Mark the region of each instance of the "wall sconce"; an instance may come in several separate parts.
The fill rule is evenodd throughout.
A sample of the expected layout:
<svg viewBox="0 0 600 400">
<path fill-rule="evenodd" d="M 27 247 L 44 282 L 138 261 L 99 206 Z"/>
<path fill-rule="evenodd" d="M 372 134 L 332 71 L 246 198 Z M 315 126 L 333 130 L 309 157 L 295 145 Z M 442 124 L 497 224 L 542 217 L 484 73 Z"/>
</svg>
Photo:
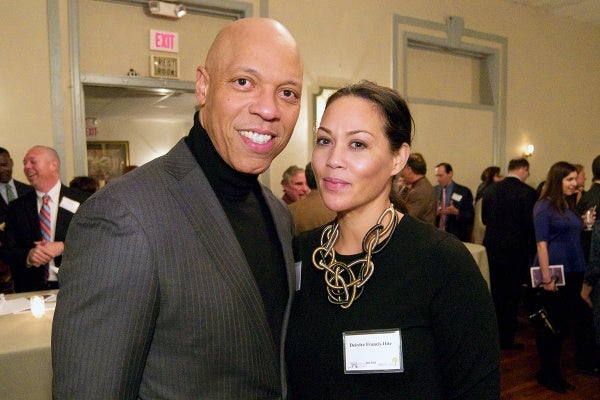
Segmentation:
<svg viewBox="0 0 600 400">
<path fill-rule="evenodd" d="M 532 156 L 532 155 L 534 152 L 534 145 L 530 144 L 528 144 L 524 153 L 523 152 L 523 156 L 527 158 L 528 157 Z"/>
<path fill-rule="evenodd" d="M 186 13 L 186 9 L 185 5 L 177 3 L 173 3 L 164 1 L 148 1 L 149 9 L 151 14 L 164 17 L 177 19 L 183 17 Z"/>
</svg>

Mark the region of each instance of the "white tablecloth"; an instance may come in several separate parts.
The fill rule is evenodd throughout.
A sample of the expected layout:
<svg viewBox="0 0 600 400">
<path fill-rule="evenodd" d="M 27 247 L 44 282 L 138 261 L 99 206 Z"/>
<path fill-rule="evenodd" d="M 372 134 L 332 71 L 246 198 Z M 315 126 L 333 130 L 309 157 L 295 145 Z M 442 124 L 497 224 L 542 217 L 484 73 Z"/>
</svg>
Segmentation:
<svg viewBox="0 0 600 400">
<path fill-rule="evenodd" d="M 35 318 L 30 311 L 17 314 L 0 315 L 0 399 L 5 400 L 50 400 L 52 396 L 52 374 L 50 345 L 51 341 L 51 330 L 54 311 L 48 311 L 40 318 Z M 35 294 L 57 293 L 54 291 L 50 292 L 10 294 L 5 296 L 6 300 L 29 297 Z"/>
<path fill-rule="evenodd" d="M 463 242 L 464 244 L 471 253 L 477 264 L 483 277 L 486 281 L 489 289 L 490 287 L 489 268 L 486 248 L 482 245 L 477 244 L 468 242 Z"/>
</svg>

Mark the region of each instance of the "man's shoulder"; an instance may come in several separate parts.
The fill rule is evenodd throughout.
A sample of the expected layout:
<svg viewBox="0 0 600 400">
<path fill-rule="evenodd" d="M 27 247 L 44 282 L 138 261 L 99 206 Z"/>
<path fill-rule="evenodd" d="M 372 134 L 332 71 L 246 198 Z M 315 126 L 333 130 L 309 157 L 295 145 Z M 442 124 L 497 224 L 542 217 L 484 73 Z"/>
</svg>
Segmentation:
<svg viewBox="0 0 600 400">
<path fill-rule="evenodd" d="M 14 209 L 20 209 L 26 205 L 30 204 L 33 200 L 35 203 L 36 197 L 36 193 L 35 191 L 32 187 L 31 190 L 27 191 L 26 193 L 21 195 L 15 199 L 10 202 L 10 207 Z"/>
<path fill-rule="evenodd" d="M 308 211 L 316 207 L 321 205 L 322 201 L 319 194 L 318 190 L 312 190 L 307 196 L 307 197 L 301 200 L 296 201 L 288 205 L 289 208 L 292 213 L 293 214 L 297 212 L 304 211 Z"/>
<path fill-rule="evenodd" d="M 278 211 L 279 216 L 285 215 L 286 219 L 290 214 L 290 210 L 289 206 L 282 199 L 277 197 L 271 190 L 270 188 L 266 186 L 261 183 L 260 184 L 263 196 L 265 200 L 273 209 Z M 278 215 L 273 215 L 274 219 Z"/>
<path fill-rule="evenodd" d="M 422 176 L 413 186 L 413 187 L 426 188 L 430 189 L 435 190 L 435 188 L 427 178 L 426 176 Z"/>
<path fill-rule="evenodd" d="M 590 188 L 590 189 L 583 194 L 581 200 L 593 200 L 597 201 L 600 200 L 600 183 L 594 183 Z"/>
<path fill-rule="evenodd" d="M 472 191 L 466 186 L 454 182 L 454 191 L 457 192 L 467 193 L 472 195 Z"/>
<path fill-rule="evenodd" d="M 433 185 L 428 181 L 426 177 L 423 177 L 416 182 L 412 187 L 408 194 L 408 198 L 415 197 L 415 195 L 419 195 L 420 197 L 429 196 L 436 198 L 436 191 Z"/>
<path fill-rule="evenodd" d="M 26 183 L 16 180 L 13 179 L 14 184 L 17 189 L 17 191 L 22 191 L 23 193 L 28 192 L 33 190 L 33 187 L 30 185 Z"/>
<path fill-rule="evenodd" d="M 577 208 L 580 213 L 583 213 L 586 209 L 595 205 L 597 206 L 600 205 L 600 183 L 594 183 L 590 188 L 590 189 L 583 194 L 580 200 L 577 204 Z"/>
<path fill-rule="evenodd" d="M 516 178 L 513 178 L 506 182 L 507 186 L 511 186 L 513 187 L 515 191 L 519 191 L 529 196 L 536 197 L 537 199 L 537 191 L 532 187 L 526 183 Z M 499 183 L 505 182 L 504 181 L 504 180 L 500 182 Z"/>
</svg>

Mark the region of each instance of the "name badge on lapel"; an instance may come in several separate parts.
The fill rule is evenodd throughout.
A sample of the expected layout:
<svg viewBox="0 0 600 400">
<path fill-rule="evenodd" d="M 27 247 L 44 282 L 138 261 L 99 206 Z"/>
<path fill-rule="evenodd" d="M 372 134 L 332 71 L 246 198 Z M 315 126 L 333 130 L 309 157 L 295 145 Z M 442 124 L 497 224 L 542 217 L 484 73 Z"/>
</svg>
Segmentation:
<svg viewBox="0 0 600 400">
<path fill-rule="evenodd" d="M 60 207 L 65 209 L 70 212 L 74 214 L 78 209 L 80 205 L 80 203 L 65 196 L 61 199 L 59 206 Z"/>
<path fill-rule="evenodd" d="M 300 291 L 301 287 L 301 279 L 302 265 L 302 261 L 298 261 L 297 263 L 296 261 L 294 265 L 295 269 L 296 287 L 296 291 Z"/>
<path fill-rule="evenodd" d="M 344 374 L 391 373 L 399 373 L 404 371 L 403 366 L 402 341 L 399 329 L 386 329 L 382 330 L 352 331 L 343 333 L 344 358 Z"/>
<path fill-rule="evenodd" d="M 453 193 L 451 197 L 452 200 L 458 202 L 460 202 L 463 196 L 457 193 Z"/>
</svg>

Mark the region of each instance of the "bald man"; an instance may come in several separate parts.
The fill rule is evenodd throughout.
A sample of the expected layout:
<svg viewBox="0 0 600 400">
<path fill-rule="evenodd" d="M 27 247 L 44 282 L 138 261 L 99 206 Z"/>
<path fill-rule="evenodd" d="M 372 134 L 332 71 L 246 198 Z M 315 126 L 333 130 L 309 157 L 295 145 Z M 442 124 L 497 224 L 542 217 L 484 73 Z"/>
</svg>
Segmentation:
<svg viewBox="0 0 600 400">
<path fill-rule="evenodd" d="M 70 223 L 80 204 L 88 198 L 89 194 L 62 184 L 60 180 L 60 160 L 55 150 L 45 146 L 33 146 L 26 154 L 23 160 L 24 173 L 34 190 L 10 202 L 6 222 L 6 243 L 3 251 L 12 269 L 15 292 L 23 292 L 45 290 L 59 288 L 58 275 L 64 249 L 64 243 Z M 40 223 L 40 213 L 44 204 L 47 209 L 47 231 L 43 232 Z"/>
<path fill-rule="evenodd" d="M 279 23 L 271 19 L 251 18 L 235 21 L 218 34 L 208 52 L 205 65 L 197 69 L 196 94 L 200 107 L 191 130 L 168 154 L 138 168 L 99 190 L 78 212 L 69 231 L 52 334 L 53 398 L 155 399 L 282 399 L 287 392 L 282 349 L 295 282 L 291 243 L 294 226 L 288 208 L 257 180 L 288 143 L 299 115 L 303 72 L 299 51 L 292 35 Z"/>
</svg>

